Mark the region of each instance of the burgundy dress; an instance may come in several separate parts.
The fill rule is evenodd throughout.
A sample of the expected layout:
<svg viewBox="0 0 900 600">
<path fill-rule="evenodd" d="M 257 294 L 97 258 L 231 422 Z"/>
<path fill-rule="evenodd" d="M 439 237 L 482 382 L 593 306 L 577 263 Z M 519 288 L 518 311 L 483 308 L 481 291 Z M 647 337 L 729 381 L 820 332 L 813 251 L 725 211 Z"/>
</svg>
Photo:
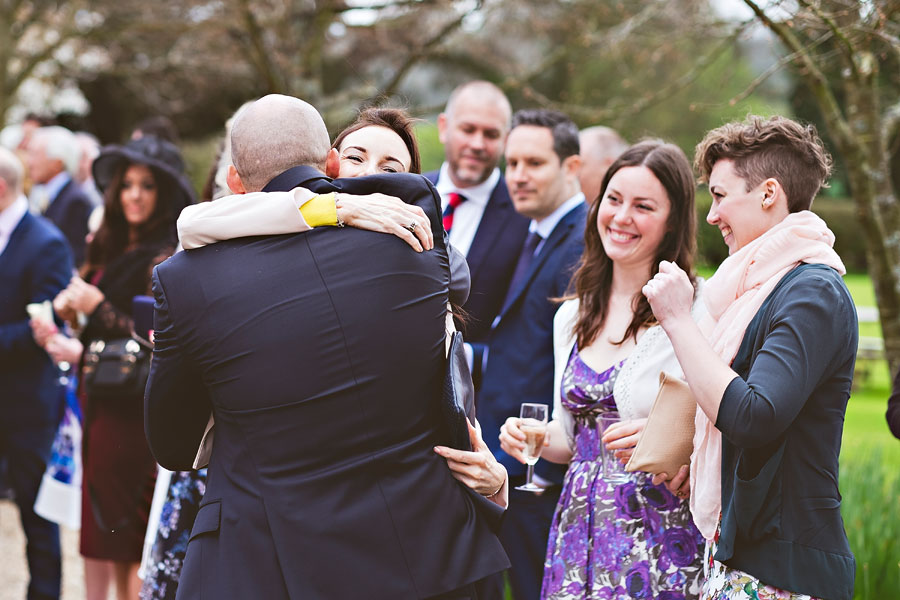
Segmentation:
<svg viewBox="0 0 900 600">
<path fill-rule="evenodd" d="M 143 399 L 141 395 L 111 399 L 95 399 L 82 392 L 81 398 L 85 424 L 83 447 L 82 525 L 80 543 L 81 554 L 87 558 L 140 563 L 157 468 L 146 441 L 143 423 Z M 141 245 L 111 261 L 102 272 L 89 273 L 86 279 L 99 287 L 106 297 L 91 316 L 80 338 L 85 345 L 96 339 L 111 340 L 129 337 L 132 329 L 132 300 L 135 295 L 149 294 L 151 268 L 172 254 L 173 249 L 169 241 Z"/>
</svg>

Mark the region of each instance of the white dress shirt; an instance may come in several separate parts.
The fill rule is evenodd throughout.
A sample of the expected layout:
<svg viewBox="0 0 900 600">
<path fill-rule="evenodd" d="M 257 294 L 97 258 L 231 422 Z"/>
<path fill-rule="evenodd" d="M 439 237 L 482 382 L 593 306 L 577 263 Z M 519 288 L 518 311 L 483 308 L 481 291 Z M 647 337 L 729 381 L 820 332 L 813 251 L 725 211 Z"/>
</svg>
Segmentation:
<svg viewBox="0 0 900 600">
<path fill-rule="evenodd" d="M 579 192 L 567 200 L 549 215 L 540 221 L 532 220 L 529 226 L 529 232 L 535 232 L 542 237 L 535 250 L 535 256 L 539 254 L 544 244 L 559 222 L 573 209 L 586 200 L 583 193 Z"/>
<path fill-rule="evenodd" d="M 467 256 L 473 241 L 488 201 L 501 176 L 499 169 L 495 167 L 489 177 L 483 182 L 475 186 L 464 188 L 458 188 L 453 182 L 450 175 L 448 162 L 444 162 L 441 167 L 436 188 L 442 199 L 442 212 L 448 205 L 447 194 L 455 192 L 465 197 L 466 201 L 455 208 L 453 216 L 453 223 L 449 236 L 449 241 L 458 251 Z"/>
<path fill-rule="evenodd" d="M 28 201 L 24 196 L 20 195 L 12 204 L 2 211 L 0 211 L 0 254 L 1 256 L 9 242 L 12 233 L 18 225 L 28 210 Z"/>
</svg>

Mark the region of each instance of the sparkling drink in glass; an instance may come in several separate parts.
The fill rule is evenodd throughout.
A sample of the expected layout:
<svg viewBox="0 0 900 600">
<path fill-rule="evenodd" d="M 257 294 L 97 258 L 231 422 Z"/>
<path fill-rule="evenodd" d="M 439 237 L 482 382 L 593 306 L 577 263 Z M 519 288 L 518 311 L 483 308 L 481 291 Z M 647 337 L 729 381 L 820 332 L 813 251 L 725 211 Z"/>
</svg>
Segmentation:
<svg viewBox="0 0 900 600">
<path fill-rule="evenodd" d="M 543 448 L 547 430 L 548 412 L 549 407 L 545 404 L 523 403 L 520 409 L 520 419 L 519 426 L 526 437 L 526 447 L 524 452 L 527 467 L 526 480 L 525 484 L 514 488 L 520 491 L 535 492 L 542 492 L 543 488 L 534 484 L 533 479 L 534 466 L 540 457 Z"/>
</svg>

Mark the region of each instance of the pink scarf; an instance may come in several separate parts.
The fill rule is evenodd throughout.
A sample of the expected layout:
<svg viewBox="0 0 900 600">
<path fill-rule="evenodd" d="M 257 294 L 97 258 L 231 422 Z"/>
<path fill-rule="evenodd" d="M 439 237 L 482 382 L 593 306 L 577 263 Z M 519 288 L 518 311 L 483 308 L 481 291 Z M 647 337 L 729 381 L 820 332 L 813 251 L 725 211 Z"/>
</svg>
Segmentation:
<svg viewBox="0 0 900 600">
<path fill-rule="evenodd" d="M 701 320 L 699 326 L 717 354 L 730 365 L 738 351 L 745 331 L 763 302 L 782 277 L 800 263 L 819 263 L 832 267 L 842 275 L 846 272 L 844 265 L 833 249 L 834 236 L 823 220 L 809 210 L 792 214 L 726 259 L 703 287 L 703 298 L 709 314 Z M 721 508 L 721 461 L 722 445 L 721 434 L 698 406 L 695 418 L 694 450 L 692 454 L 690 475 L 691 491 L 690 506 L 695 523 L 706 539 L 713 540 Z"/>
</svg>

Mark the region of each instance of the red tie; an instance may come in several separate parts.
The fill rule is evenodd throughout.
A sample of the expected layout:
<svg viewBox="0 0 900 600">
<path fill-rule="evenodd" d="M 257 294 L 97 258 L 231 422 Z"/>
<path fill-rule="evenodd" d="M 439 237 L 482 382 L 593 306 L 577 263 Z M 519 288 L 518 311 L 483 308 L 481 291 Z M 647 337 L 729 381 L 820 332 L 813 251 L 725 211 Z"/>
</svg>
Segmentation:
<svg viewBox="0 0 900 600">
<path fill-rule="evenodd" d="M 463 202 L 467 199 L 463 196 L 455 192 L 447 193 L 448 204 L 443 213 L 443 225 L 445 230 L 449 233 L 453 223 L 454 210 Z"/>
</svg>

